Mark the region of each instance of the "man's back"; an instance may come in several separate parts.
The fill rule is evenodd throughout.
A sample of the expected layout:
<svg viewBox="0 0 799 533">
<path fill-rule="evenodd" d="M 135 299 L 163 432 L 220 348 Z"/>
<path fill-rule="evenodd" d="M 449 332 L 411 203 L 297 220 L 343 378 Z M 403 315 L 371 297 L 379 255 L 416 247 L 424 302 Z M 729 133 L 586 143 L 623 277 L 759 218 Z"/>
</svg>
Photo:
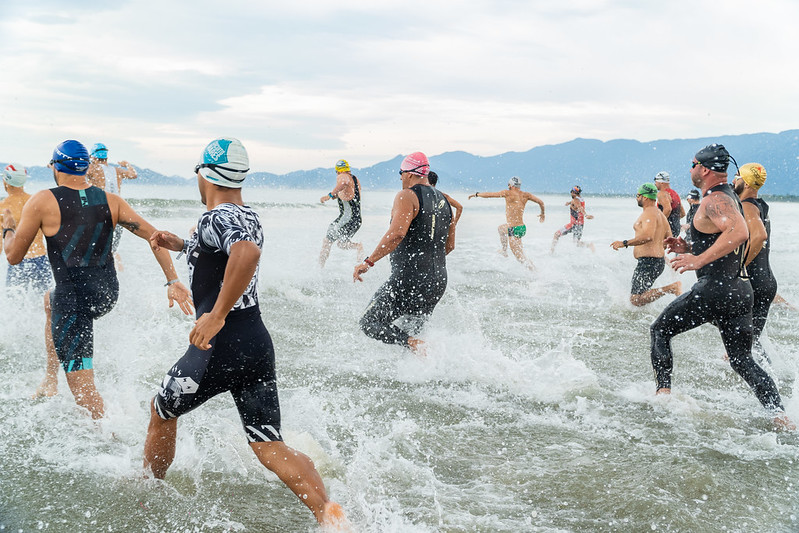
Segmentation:
<svg viewBox="0 0 799 533">
<path fill-rule="evenodd" d="M 523 215 L 527 202 L 531 200 L 531 194 L 516 188 L 512 188 L 505 191 L 506 213 L 506 219 L 509 224 L 513 226 L 523 225 Z"/>
</svg>

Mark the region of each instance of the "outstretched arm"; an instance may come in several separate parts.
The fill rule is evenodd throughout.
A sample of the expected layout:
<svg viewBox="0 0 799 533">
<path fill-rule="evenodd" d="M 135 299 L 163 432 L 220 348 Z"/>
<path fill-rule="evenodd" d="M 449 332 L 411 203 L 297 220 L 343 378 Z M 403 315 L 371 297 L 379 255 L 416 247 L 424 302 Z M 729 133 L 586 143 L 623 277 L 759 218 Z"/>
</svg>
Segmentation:
<svg viewBox="0 0 799 533">
<path fill-rule="evenodd" d="M 167 247 L 163 246 L 153 247 L 151 244 L 151 249 L 166 278 L 169 307 L 173 306 L 176 300 L 183 312 L 188 315 L 193 313 L 193 304 L 189 291 L 180 281 Z M 134 211 L 130 205 L 118 195 L 107 193 L 110 206 L 116 207 L 117 217 L 117 223 L 141 238 L 149 241 L 156 231 L 150 224 Z"/>
<path fill-rule="evenodd" d="M 507 192 L 506 189 L 502 191 L 494 192 L 476 192 L 468 197 L 469 200 L 474 197 L 485 198 L 498 198 L 505 197 Z"/>
</svg>

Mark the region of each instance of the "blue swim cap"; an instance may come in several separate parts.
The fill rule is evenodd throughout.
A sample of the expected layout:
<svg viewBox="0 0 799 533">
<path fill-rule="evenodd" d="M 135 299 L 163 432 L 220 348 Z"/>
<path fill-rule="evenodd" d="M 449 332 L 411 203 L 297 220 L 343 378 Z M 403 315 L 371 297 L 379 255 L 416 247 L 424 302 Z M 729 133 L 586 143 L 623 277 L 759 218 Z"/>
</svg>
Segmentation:
<svg viewBox="0 0 799 533">
<path fill-rule="evenodd" d="M 108 150 L 106 146 L 102 143 L 95 143 L 92 148 L 91 155 L 98 159 L 107 159 L 107 154 Z"/>
<path fill-rule="evenodd" d="M 66 140 L 58 145 L 54 150 L 51 162 L 57 171 L 75 175 L 84 175 L 87 171 L 89 167 L 89 153 L 85 146 L 77 140 Z"/>
</svg>

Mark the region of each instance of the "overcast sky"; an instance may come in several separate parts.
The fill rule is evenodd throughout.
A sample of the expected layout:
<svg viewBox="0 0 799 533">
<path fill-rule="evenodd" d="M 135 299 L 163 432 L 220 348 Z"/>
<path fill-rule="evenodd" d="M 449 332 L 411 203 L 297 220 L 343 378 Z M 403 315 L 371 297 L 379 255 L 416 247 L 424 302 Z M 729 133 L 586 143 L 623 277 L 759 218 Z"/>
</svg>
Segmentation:
<svg viewBox="0 0 799 533">
<path fill-rule="evenodd" d="M 799 3 L 792 0 L 729 1 L 565 0 L 558 1 L 466 0 L 206 1 L 136 0 L 0 1 L 0 161 L 45 165 L 57 143 L 68 138 L 108 144 L 112 161 L 124 160 L 168 174 L 189 175 L 204 145 L 217 136 L 238 136 L 249 151 L 252 170 L 277 172 L 333 166 L 340 157 L 359 168 L 418 150 L 433 155 L 458 149 L 485 156 L 582 138 L 652 140 L 780 131 L 799 127 L 799 41 L 795 27 L 799 18 Z"/>
</svg>

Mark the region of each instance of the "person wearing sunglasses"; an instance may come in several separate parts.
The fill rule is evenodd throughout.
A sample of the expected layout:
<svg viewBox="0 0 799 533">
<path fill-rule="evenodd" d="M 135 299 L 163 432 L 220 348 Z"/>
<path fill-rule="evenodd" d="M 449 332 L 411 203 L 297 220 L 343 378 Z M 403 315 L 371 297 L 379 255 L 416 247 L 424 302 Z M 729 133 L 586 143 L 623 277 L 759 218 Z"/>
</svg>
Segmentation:
<svg viewBox="0 0 799 533">
<path fill-rule="evenodd" d="M 25 205 L 18 225 L 8 210 L 3 218 L 3 242 L 9 264 L 19 264 L 40 229 L 45 236 L 48 255 L 55 282 L 55 289 L 45 297 L 47 318 L 46 339 L 48 346 L 48 360 L 46 376 L 38 392 L 48 396 L 56 393 L 58 362 L 63 367 L 68 385 L 78 405 L 87 409 L 95 420 L 104 416 L 104 402 L 95 385 L 93 366 L 94 344 L 93 322 L 112 310 L 117 301 L 119 286 L 111 246 L 114 227 L 120 225 L 143 239 L 148 239 L 155 229 L 118 196 L 88 184 L 85 176 L 89 166 L 89 153 L 83 144 L 75 140 L 67 140 L 55 147 L 50 164 L 57 187 L 36 193 Z M 165 276 L 169 306 L 177 302 L 184 314 L 192 314 L 192 303 L 188 289 L 180 282 L 168 251 L 153 252 Z"/>
<path fill-rule="evenodd" d="M 762 405 L 771 415 L 777 428 L 794 430 L 796 426 L 786 415 L 776 383 L 754 360 L 751 353 L 753 330 L 752 314 L 753 300 L 752 286 L 746 277 L 745 262 L 749 234 L 740 201 L 727 180 L 727 169 L 732 157 L 723 145 L 714 143 L 705 147 L 695 154 L 691 167 L 692 183 L 702 191 L 702 200 L 689 229 L 693 241 L 690 245 L 682 238 L 670 237 L 666 239 L 667 251 L 679 254 L 669 262 L 679 272 L 696 271 L 697 280 L 690 290 L 669 304 L 651 325 L 651 361 L 655 373 L 657 394 L 671 393 L 673 362 L 671 338 L 706 323 L 712 323 L 720 332 L 732 369 L 746 381 Z"/>
<path fill-rule="evenodd" d="M 388 229 L 372 253 L 354 268 L 353 281 L 363 281 L 361 277 L 381 259 L 388 255 L 391 263 L 391 276 L 375 293 L 360 321 L 360 327 L 367 336 L 388 344 L 398 344 L 409 348 L 419 355 L 425 355 L 424 343 L 417 336 L 443 295 L 447 285 L 446 255 L 455 248 L 455 227 L 451 206 L 442 193 L 430 185 L 428 177 L 430 167 L 428 159 L 422 152 L 414 152 L 403 159 L 399 172 L 402 189 L 395 197 Z M 403 328 L 394 323 L 401 317 L 405 319 Z"/>
<path fill-rule="evenodd" d="M 614 241 L 610 246 L 615 250 L 632 246 L 637 263 L 632 279 L 630 301 L 635 306 L 643 306 L 654 301 L 667 294 L 679 295 L 682 291 L 682 285 L 680 281 L 674 282 L 661 288 L 652 288 L 655 281 L 663 272 L 665 268 L 665 259 L 664 244 L 665 238 L 671 236 L 671 231 L 667 218 L 656 206 L 658 190 L 652 183 L 645 183 L 639 187 L 636 197 L 637 205 L 642 208 L 642 212 L 633 226 L 635 236 L 628 240 Z"/>
</svg>

